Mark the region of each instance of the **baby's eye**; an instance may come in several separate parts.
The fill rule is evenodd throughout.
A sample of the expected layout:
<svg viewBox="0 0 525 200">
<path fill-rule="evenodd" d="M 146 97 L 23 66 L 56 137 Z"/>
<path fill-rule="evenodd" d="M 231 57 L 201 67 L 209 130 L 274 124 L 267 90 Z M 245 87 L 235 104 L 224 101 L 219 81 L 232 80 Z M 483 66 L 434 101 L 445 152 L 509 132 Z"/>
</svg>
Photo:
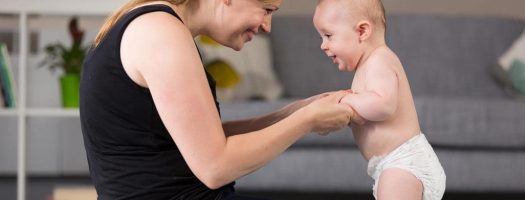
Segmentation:
<svg viewBox="0 0 525 200">
<path fill-rule="evenodd" d="M 273 9 L 265 9 L 266 13 L 264 14 L 269 15 L 271 14 L 275 11 Z"/>
<path fill-rule="evenodd" d="M 321 38 L 322 40 L 322 38 L 331 39 L 329 38 L 333 35 L 329 34 L 323 34 Z"/>
</svg>

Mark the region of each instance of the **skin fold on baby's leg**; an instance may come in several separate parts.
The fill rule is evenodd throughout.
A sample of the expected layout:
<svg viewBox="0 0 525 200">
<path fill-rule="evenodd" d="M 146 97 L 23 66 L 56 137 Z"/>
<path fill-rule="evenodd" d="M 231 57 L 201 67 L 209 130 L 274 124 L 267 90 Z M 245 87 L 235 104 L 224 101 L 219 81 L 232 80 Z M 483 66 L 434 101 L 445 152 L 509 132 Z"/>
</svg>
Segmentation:
<svg viewBox="0 0 525 200">
<path fill-rule="evenodd" d="M 380 176 L 379 179 L 377 191 L 377 200 L 423 200 L 423 186 L 420 180 L 416 178 L 413 174 L 405 170 L 396 168 L 391 168 L 383 171 Z"/>
</svg>

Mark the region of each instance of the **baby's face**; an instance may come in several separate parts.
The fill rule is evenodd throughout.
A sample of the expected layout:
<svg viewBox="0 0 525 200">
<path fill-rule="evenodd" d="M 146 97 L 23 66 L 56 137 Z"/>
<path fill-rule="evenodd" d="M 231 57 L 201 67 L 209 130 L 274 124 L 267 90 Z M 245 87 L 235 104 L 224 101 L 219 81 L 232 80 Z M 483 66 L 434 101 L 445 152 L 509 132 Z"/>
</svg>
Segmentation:
<svg viewBox="0 0 525 200">
<path fill-rule="evenodd" d="M 337 64 L 340 71 L 354 71 L 362 54 L 359 43 L 359 35 L 357 29 L 347 13 L 341 13 L 349 10 L 339 8 L 338 3 L 334 0 L 324 0 L 317 6 L 314 17 L 314 25 L 320 35 L 322 40 L 321 49 L 332 61 L 335 64 Z"/>
</svg>

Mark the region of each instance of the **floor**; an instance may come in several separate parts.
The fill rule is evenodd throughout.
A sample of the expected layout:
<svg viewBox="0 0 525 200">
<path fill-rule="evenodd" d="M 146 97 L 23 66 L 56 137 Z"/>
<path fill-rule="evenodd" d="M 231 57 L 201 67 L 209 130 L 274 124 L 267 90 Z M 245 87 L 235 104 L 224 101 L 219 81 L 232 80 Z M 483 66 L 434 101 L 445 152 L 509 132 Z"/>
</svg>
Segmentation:
<svg viewBox="0 0 525 200">
<path fill-rule="evenodd" d="M 265 197 L 274 200 L 372 200 L 375 198 L 370 194 L 336 194 L 332 193 L 328 194 L 318 193 L 309 193 L 297 194 L 288 192 L 288 193 L 262 192 L 244 192 L 244 194 L 249 194 L 253 196 L 261 197 Z M 525 200 L 525 192 L 522 193 L 512 193 L 514 194 L 503 193 L 499 194 L 495 193 L 479 193 L 475 194 L 463 193 L 446 193 L 443 198 L 443 200 Z"/>
<path fill-rule="evenodd" d="M 256 191 L 240 191 L 238 192 L 244 195 L 262 197 L 274 200 L 367 200 L 374 199 L 370 193 L 326 193 L 312 192 L 306 193 L 288 192 L 284 191 L 280 192 Z M 90 185 L 90 180 L 86 177 L 63 177 L 59 178 L 39 177 L 37 178 L 30 178 L 28 181 L 26 198 L 29 200 L 51 200 L 50 196 L 54 187 L 56 186 L 71 185 Z M 446 193 L 443 199 L 446 200 L 497 200 L 501 199 L 510 200 L 521 200 L 525 199 L 525 191 L 521 193 L 466 193 L 456 192 Z M 0 177 L 0 199 L 11 200 L 16 200 L 16 177 Z"/>
</svg>

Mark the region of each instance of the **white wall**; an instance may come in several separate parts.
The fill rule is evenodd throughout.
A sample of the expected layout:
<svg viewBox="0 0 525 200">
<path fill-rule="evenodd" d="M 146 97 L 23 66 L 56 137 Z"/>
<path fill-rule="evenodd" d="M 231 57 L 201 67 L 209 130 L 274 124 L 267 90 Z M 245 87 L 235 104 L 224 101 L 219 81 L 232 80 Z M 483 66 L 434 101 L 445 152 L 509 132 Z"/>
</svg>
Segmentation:
<svg viewBox="0 0 525 200">
<path fill-rule="evenodd" d="M 389 14 L 409 13 L 420 14 L 459 15 L 482 16 L 499 16 L 511 18 L 525 19 L 525 0 L 383 0 L 386 9 Z M 304 15 L 313 14 L 317 0 L 284 0 L 282 7 L 277 13 L 280 15 Z"/>
</svg>

